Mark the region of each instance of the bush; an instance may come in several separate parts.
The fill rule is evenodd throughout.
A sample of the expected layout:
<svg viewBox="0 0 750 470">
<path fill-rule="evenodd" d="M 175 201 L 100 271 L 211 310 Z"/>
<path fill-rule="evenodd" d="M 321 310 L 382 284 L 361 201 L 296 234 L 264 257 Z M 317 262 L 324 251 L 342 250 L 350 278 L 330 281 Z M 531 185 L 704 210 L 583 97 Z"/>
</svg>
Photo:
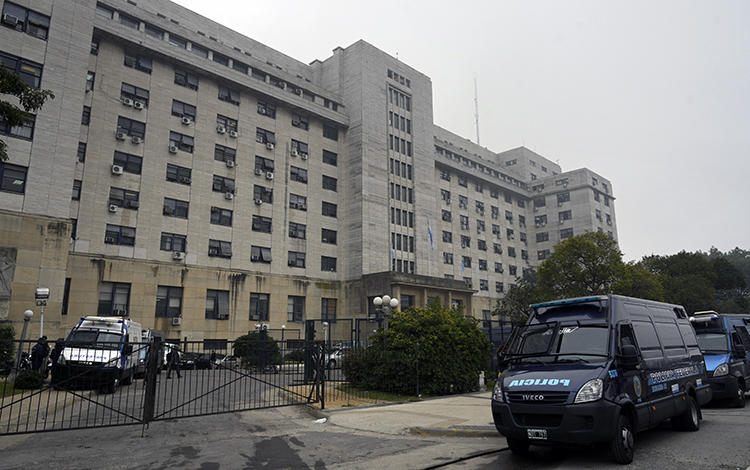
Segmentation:
<svg viewBox="0 0 750 470">
<path fill-rule="evenodd" d="M 283 359 L 287 362 L 301 362 L 305 360 L 305 349 L 294 349 L 286 354 Z"/>
<path fill-rule="evenodd" d="M 247 335 L 240 336 L 235 340 L 233 348 L 234 350 L 234 355 L 242 359 L 244 363 L 251 367 L 259 367 L 265 365 L 277 365 L 281 364 L 281 353 L 278 344 L 272 337 L 268 336 L 262 341 L 258 332 L 252 332 Z"/>
<path fill-rule="evenodd" d="M 28 370 L 24 370 L 19 372 L 15 379 L 14 386 L 17 389 L 24 389 L 28 390 L 33 389 L 38 389 L 42 387 L 43 381 L 42 375 L 38 371 Z"/>
<path fill-rule="evenodd" d="M 420 394 L 436 395 L 477 391 L 479 372 L 489 368 L 490 346 L 485 334 L 478 328 L 478 321 L 435 303 L 424 308 L 412 308 L 405 312 L 394 312 L 389 319 L 388 330 L 382 329 L 371 336 L 371 344 L 368 348 L 351 351 L 343 363 L 344 374 L 355 387 L 411 395 L 416 393 L 417 378 L 416 373 L 418 360 Z"/>
<path fill-rule="evenodd" d="M 12 363 L 12 359 L 14 355 L 14 343 L 13 341 L 15 332 L 12 324 L 0 324 L 0 369 L 5 368 L 8 364 Z"/>
</svg>

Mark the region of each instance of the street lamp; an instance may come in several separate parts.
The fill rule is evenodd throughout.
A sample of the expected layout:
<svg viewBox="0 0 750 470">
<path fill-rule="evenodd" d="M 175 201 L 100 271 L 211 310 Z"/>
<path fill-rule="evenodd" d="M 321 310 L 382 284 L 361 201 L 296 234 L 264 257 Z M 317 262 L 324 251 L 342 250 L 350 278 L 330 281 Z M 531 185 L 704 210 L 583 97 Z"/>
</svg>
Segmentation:
<svg viewBox="0 0 750 470">
<path fill-rule="evenodd" d="M 397 308 L 399 304 L 399 299 L 393 298 L 387 295 L 382 296 L 384 297 L 376 297 L 373 299 L 373 303 L 377 308 L 381 309 L 384 315 L 387 315 L 391 313 L 391 311 Z"/>
</svg>

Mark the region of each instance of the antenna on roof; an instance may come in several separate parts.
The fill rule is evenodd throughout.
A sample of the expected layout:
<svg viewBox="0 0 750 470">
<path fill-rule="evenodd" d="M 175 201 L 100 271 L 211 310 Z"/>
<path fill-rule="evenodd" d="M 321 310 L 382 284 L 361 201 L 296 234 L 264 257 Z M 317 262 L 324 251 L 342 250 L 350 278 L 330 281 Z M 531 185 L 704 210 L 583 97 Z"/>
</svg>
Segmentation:
<svg viewBox="0 0 750 470">
<path fill-rule="evenodd" d="M 476 135 L 476 139 L 477 145 L 480 145 L 479 123 L 478 100 L 477 81 L 475 76 L 474 78 L 474 88 L 475 94 L 474 98 L 475 110 L 475 117 Z"/>
</svg>

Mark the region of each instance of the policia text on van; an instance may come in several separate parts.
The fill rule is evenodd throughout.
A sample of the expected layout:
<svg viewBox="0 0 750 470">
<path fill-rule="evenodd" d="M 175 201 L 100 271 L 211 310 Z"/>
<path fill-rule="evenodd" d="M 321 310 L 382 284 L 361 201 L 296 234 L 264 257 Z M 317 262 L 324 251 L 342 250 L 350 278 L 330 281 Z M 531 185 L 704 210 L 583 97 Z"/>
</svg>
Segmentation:
<svg viewBox="0 0 750 470">
<path fill-rule="evenodd" d="M 526 453 L 530 444 L 557 445 L 609 443 L 615 460 L 623 464 L 633 460 L 634 434 L 671 418 L 676 428 L 694 431 L 699 428 L 700 406 L 710 400 L 711 392 L 706 380 L 705 366 L 694 333 L 683 307 L 621 296 L 611 295 L 563 300 L 532 305 L 534 311 L 526 326 L 515 332 L 503 361 L 508 367 L 499 377 L 493 393 L 492 409 L 495 426 L 507 439 L 510 449 L 515 453 Z"/>
</svg>

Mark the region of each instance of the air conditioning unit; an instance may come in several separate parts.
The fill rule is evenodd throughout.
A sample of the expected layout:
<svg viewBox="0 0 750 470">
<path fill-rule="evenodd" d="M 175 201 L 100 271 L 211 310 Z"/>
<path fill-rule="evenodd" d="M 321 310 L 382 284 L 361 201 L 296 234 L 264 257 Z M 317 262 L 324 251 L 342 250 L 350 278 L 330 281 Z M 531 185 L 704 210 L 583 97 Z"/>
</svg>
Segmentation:
<svg viewBox="0 0 750 470">
<path fill-rule="evenodd" d="M 132 107 L 134 106 L 134 102 L 131 98 L 125 97 L 124 96 L 121 100 L 122 104 L 126 106 Z"/>
<path fill-rule="evenodd" d="M 296 266 L 296 262 L 293 260 L 288 260 L 288 266 Z"/>
<path fill-rule="evenodd" d="M 228 168 L 234 168 L 235 166 L 235 161 L 233 160 L 226 160 L 225 163 Z"/>
<path fill-rule="evenodd" d="M 133 105 L 133 106 L 136 110 L 140 110 L 144 109 L 145 105 L 141 102 L 135 101 Z"/>
<path fill-rule="evenodd" d="M 256 176 L 260 176 L 264 173 L 263 172 L 261 169 L 257 168 L 256 168 L 254 172 Z"/>
<path fill-rule="evenodd" d="M 176 251 L 172 253 L 172 259 L 177 261 L 181 261 L 184 260 L 184 256 L 185 256 L 184 252 Z"/>
<path fill-rule="evenodd" d="M 560 221 L 559 219 L 559 225 L 565 224 L 564 223 L 565 221 L 561 219 Z"/>
<path fill-rule="evenodd" d="M 208 252 L 209 256 L 214 256 L 219 255 L 219 249 L 217 248 L 209 248 Z"/>
<path fill-rule="evenodd" d="M 267 142 L 266 144 L 266 148 L 269 150 L 274 150 L 275 146 L 274 145 L 272 142 Z"/>
<path fill-rule="evenodd" d="M 181 121 L 183 125 L 187 125 L 191 124 L 192 120 L 190 117 L 183 116 L 185 117 L 182 117 Z"/>
<path fill-rule="evenodd" d="M 308 158 L 308 154 L 304 153 L 302 153 L 301 152 L 300 157 L 303 160 L 307 160 Z"/>
<path fill-rule="evenodd" d="M 11 26 L 16 27 L 20 20 L 16 17 L 12 15 L 8 14 L 4 14 L 2 17 L 2 21 L 3 23 Z"/>
<path fill-rule="evenodd" d="M 226 128 L 222 125 L 217 125 L 216 129 L 218 134 L 225 134 L 226 132 Z"/>
<path fill-rule="evenodd" d="M 229 136 L 232 138 L 237 138 L 238 136 L 238 132 L 235 130 L 230 130 L 229 132 Z"/>
<path fill-rule="evenodd" d="M 273 180 L 274 178 L 274 173 L 272 172 L 267 172 L 266 175 L 266 179 L 269 180 Z"/>
<path fill-rule="evenodd" d="M 124 141 L 126 138 L 126 134 L 122 132 L 116 132 L 116 139 L 122 141 Z"/>
<path fill-rule="evenodd" d="M 181 324 L 181 317 L 172 317 L 171 322 L 172 326 L 180 326 Z"/>
<path fill-rule="evenodd" d="M 140 137 L 138 136 L 134 136 L 131 138 L 131 142 L 134 144 L 141 144 L 143 141 L 144 140 Z"/>
<path fill-rule="evenodd" d="M 292 149 L 290 153 L 290 154 L 292 157 L 296 157 L 299 156 L 299 153 L 297 149 Z"/>
<path fill-rule="evenodd" d="M 129 208 L 134 209 L 138 209 L 139 207 L 139 201 L 135 200 L 128 200 L 130 201 L 126 201 L 126 206 Z"/>
<path fill-rule="evenodd" d="M 111 167 L 112 174 L 117 175 L 122 175 L 124 171 L 123 167 L 115 164 Z"/>
<path fill-rule="evenodd" d="M 256 205 L 261 205 L 263 201 L 260 199 L 255 199 L 254 201 Z"/>
<path fill-rule="evenodd" d="M 229 314 L 227 313 L 220 313 L 218 314 L 217 315 L 217 319 L 227 319 L 229 318 Z"/>
<path fill-rule="evenodd" d="M 230 192 L 226 192 L 224 196 L 225 196 L 225 199 L 230 200 L 232 200 L 234 198 L 234 194 Z"/>
<path fill-rule="evenodd" d="M 113 311 L 113 315 L 116 316 L 127 316 L 127 311 L 124 309 L 114 309 Z"/>
<path fill-rule="evenodd" d="M 172 207 L 168 207 L 166 206 L 164 207 L 163 208 L 163 215 L 165 215 L 169 216 L 174 215 L 174 210 Z"/>
<path fill-rule="evenodd" d="M 110 204 L 109 207 L 109 212 L 111 213 L 113 213 L 117 212 L 118 208 L 119 207 L 115 204 Z"/>
<path fill-rule="evenodd" d="M 173 154 L 177 153 L 177 146 L 175 145 L 169 145 L 168 149 L 170 154 L 171 153 Z"/>
<path fill-rule="evenodd" d="M 191 178 L 187 176 L 181 176 L 180 178 L 180 182 L 182 183 L 189 184 L 191 183 Z"/>
<path fill-rule="evenodd" d="M 109 243 L 111 244 L 116 242 L 116 239 L 113 237 L 105 237 L 105 243 Z"/>
</svg>

